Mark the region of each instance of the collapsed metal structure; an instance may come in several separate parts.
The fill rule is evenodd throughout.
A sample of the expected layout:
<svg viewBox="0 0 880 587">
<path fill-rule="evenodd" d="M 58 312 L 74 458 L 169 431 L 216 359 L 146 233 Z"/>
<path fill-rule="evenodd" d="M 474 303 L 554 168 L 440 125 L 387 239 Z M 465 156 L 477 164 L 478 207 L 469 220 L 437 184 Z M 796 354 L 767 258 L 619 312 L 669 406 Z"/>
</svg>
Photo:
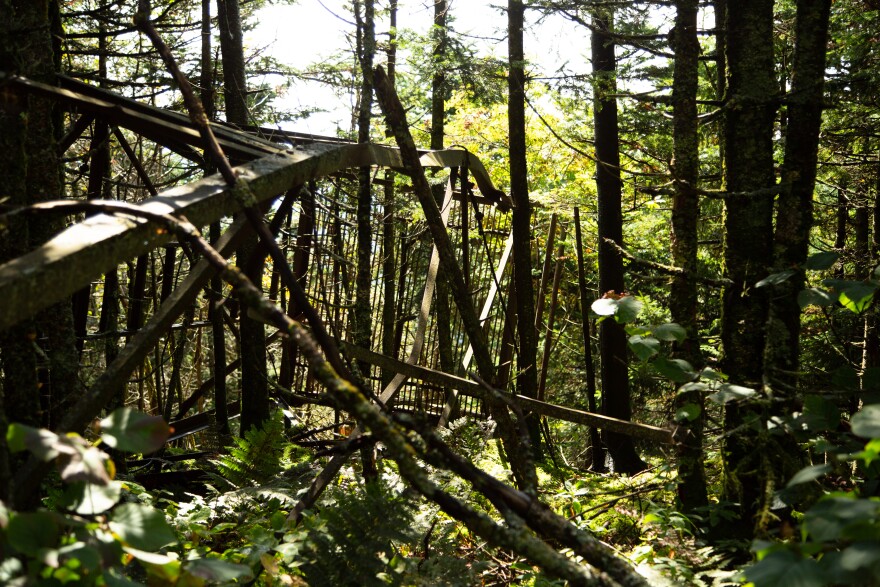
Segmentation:
<svg viewBox="0 0 880 587">
<path fill-rule="evenodd" d="M 472 353 L 454 309 L 436 309 L 438 282 L 438 254 L 417 218 L 419 209 L 402 197 L 373 204 L 372 292 L 373 348 L 358 348 L 350 341 L 349 316 L 353 301 L 356 216 L 348 193 L 354 169 L 372 166 L 374 185 L 395 183 L 391 175 L 379 176 L 378 169 L 395 170 L 403 167 L 397 149 L 388 146 L 354 143 L 326 137 L 259 128 L 239 129 L 212 123 L 215 135 L 228 158 L 241 163 L 236 170 L 258 201 L 266 205 L 286 194 L 297 199 L 296 215 L 288 212 L 287 227 L 297 218 L 297 232 L 281 230 L 279 240 L 306 292 L 348 358 L 373 365 L 367 379 L 385 405 L 432 415 L 446 422 L 458 413 L 484 417 L 481 386 L 466 378 Z M 169 238 L 145 221 L 96 214 L 76 223 L 27 254 L 0 265 L 1 330 L 89 286 L 97 287 L 103 274 L 161 248 L 172 251 L 169 282 L 177 285 L 155 300 L 151 316 L 134 332 L 100 332 L 94 320 L 80 337 L 125 337 L 126 344 L 93 383 L 93 388 L 125 387 L 152 350 L 175 328 L 198 328 L 208 324 L 180 317 L 198 301 L 214 273 L 206 262 L 187 258 Z M 145 210 L 182 215 L 198 227 L 221 221 L 226 228 L 214 247 L 229 259 L 247 228 L 233 193 L 219 177 L 211 176 L 160 191 L 121 129 L 148 140 L 198 165 L 204 165 L 199 134 L 187 117 L 126 98 L 62 76 L 56 87 L 0 73 L 0 84 L 58 101 L 70 113 L 70 129 L 59 143 L 60 154 L 67 152 L 96 119 L 107 122 L 147 193 L 154 194 L 136 204 Z M 501 387 L 507 384 L 514 355 L 513 322 L 506 296 L 511 270 L 510 199 L 494 187 L 480 159 L 462 149 L 421 152 L 422 166 L 448 172 L 436 191 L 447 229 L 457 247 L 458 257 L 499 371 Z M 529 409 L 567 420 L 625 431 L 640 428 L 639 436 L 670 442 L 670 432 L 521 398 Z M 318 395 L 306 365 L 294 358 L 289 365 L 277 366 L 278 385 L 306 399 Z M 207 380 L 179 397 L 178 418 L 184 417 L 211 384 Z M 267 291 L 284 306 L 288 304 L 282 288 L 267 274 Z M 452 368 L 440 369 L 441 343 L 451 351 Z"/>
</svg>

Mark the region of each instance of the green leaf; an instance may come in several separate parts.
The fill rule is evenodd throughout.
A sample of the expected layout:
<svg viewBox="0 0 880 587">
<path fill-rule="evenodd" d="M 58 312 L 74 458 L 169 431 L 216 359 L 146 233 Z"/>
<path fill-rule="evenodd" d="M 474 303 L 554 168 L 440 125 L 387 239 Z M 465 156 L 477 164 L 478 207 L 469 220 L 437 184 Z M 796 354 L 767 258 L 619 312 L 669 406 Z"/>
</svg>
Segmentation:
<svg viewBox="0 0 880 587">
<path fill-rule="evenodd" d="M 843 306 L 855 313 L 859 314 L 865 311 L 872 302 L 877 286 L 875 285 L 861 283 L 857 283 L 840 292 L 838 299 Z"/>
<path fill-rule="evenodd" d="M 43 549 L 52 548 L 57 545 L 59 536 L 59 528 L 54 516 L 48 512 L 42 511 L 28 513 L 17 513 L 10 518 L 6 531 L 7 539 L 12 546 L 23 554 L 35 557 Z"/>
<path fill-rule="evenodd" d="M 624 296 L 618 299 L 608 297 L 595 300 L 590 308 L 599 316 L 614 316 L 618 323 L 625 324 L 634 321 L 643 308 L 643 303 L 631 296 Z"/>
<path fill-rule="evenodd" d="M 63 454 L 59 456 L 58 463 L 60 477 L 66 482 L 71 483 L 79 481 L 101 485 L 106 485 L 111 481 L 105 464 L 109 459 L 108 455 L 96 447 L 88 445 L 84 447 L 78 446 L 77 451 L 72 454 Z"/>
<path fill-rule="evenodd" d="M 119 502 L 121 495 L 122 483 L 118 481 L 112 481 L 105 485 L 81 482 L 72 483 L 65 492 L 61 503 L 66 509 L 70 509 L 81 515 L 92 515 L 105 512 Z"/>
<path fill-rule="evenodd" d="M 57 457 L 59 453 L 59 443 L 62 437 L 48 430 L 34 428 L 23 424 L 13 423 L 8 426 L 7 433 L 7 443 L 11 452 L 18 452 L 27 450 L 42 461 L 47 462 Z"/>
<path fill-rule="evenodd" d="M 832 294 L 824 290 L 816 288 L 808 288 L 799 292 L 797 299 L 799 307 L 804 308 L 811 305 L 822 307 L 826 307 L 835 303 L 836 299 Z"/>
<path fill-rule="evenodd" d="M 796 273 L 794 270 L 786 270 L 778 273 L 772 274 L 756 283 L 756 289 L 770 285 L 776 285 L 785 281 Z"/>
<path fill-rule="evenodd" d="M 185 570 L 195 576 L 211 582 L 227 582 L 241 579 L 248 581 L 253 578 L 253 574 L 250 568 L 241 564 L 237 564 L 218 559 L 207 558 L 190 561 L 186 564 Z"/>
<path fill-rule="evenodd" d="M 636 319 L 643 308 L 643 303 L 631 296 L 626 296 L 618 300 L 618 310 L 615 316 L 616 321 L 620 323 L 627 323 L 632 322 Z"/>
<path fill-rule="evenodd" d="M 634 335 L 629 338 L 629 345 L 634 354 L 643 362 L 658 354 L 660 345 L 660 341 L 652 337 L 644 337 L 640 335 Z"/>
<path fill-rule="evenodd" d="M 804 265 L 805 269 L 810 270 L 826 270 L 831 268 L 835 263 L 839 257 L 839 254 L 835 252 L 821 252 L 812 255 L 807 259 Z"/>
<path fill-rule="evenodd" d="M 77 542 L 64 546 L 58 549 L 57 555 L 63 559 L 76 559 L 82 567 L 91 570 L 95 570 L 99 568 L 102 561 L 101 554 L 97 549 L 82 542 Z"/>
<path fill-rule="evenodd" d="M 689 421 L 693 421 L 697 419 L 701 413 L 701 409 L 699 405 L 692 403 L 688 403 L 679 408 L 676 412 L 675 419 L 678 422 Z"/>
<path fill-rule="evenodd" d="M 162 512 L 149 506 L 133 503 L 127 503 L 121 505 L 113 511 L 110 523 L 110 527 L 122 540 L 126 545 L 139 550 L 150 551 L 157 550 L 176 541 L 175 537 Z"/>
<path fill-rule="evenodd" d="M 855 499 L 840 497 L 826 497 L 810 508 L 805 515 L 805 526 L 812 538 L 819 541 L 830 541 L 855 538 L 861 533 L 865 526 L 873 526 L 872 522 L 880 511 L 880 504 L 866 499 Z"/>
<path fill-rule="evenodd" d="M 860 437 L 872 439 L 875 438 L 880 438 L 880 405 L 876 404 L 864 405 L 861 410 L 852 416 L 851 421 L 852 433 Z"/>
<path fill-rule="evenodd" d="M 129 408 L 120 408 L 101 421 L 101 428 L 104 440 L 108 445 L 121 451 L 146 454 L 154 452 L 164 445 L 171 432 L 170 427 L 160 416 L 151 416 Z"/>
<path fill-rule="evenodd" d="M 818 564 L 814 559 L 802 557 L 799 553 L 786 549 L 772 552 L 766 556 L 759 562 L 745 570 L 745 577 L 757 587 L 823 587 L 825 582 Z"/>
<path fill-rule="evenodd" d="M 591 306 L 593 312 L 600 316 L 611 316 L 617 313 L 618 307 L 618 300 L 610 298 L 601 298 L 594 301 Z"/>
<path fill-rule="evenodd" d="M 663 376 L 677 383 L 685 383 L 694 380 L 697 376 L 690 363 L 681 359 L 668 359 L 661 356 L 650 364 Z"/>
<path fill-rule="evenodd" d="M 683 327 L 676 323 L 668 323 L 657 326 L 652 333 L 654 337 L 662 341 L 666 341 L 683 342 L 687 337 L 687 332 Z"/>
<path fill-rule="evenodd" d="M 789 481 L 786 486 L 787 488 L 796 485 L 816 480 L 832 470 L 831 464 L 821 464 L 819 465 L 813 465 L 805 467 L 796 473 Z"/>
<path fill-rule="evenodd" d="M 104 571 L 103 576 L 104 580 L 108 587 L 142 587 L 142 584 L 133 581 L 121 575 L 118 570 L 110 568 Z"/>
<path fill-rule="evenodd" d="M 708 396 L 708 399 L 718 404 L 724 404 L 731 401 L 744 399 L 755 395 L 756 391 L 750 388 L 726 383 L 722 383 L 717 392 Z"/>
</svg>

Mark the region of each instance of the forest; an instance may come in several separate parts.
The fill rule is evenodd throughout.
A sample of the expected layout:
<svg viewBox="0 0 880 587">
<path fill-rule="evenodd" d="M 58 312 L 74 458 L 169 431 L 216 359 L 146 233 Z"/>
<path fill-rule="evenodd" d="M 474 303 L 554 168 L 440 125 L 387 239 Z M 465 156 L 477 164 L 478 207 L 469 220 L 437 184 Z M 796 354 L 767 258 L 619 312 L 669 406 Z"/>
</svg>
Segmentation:
<svg viewBox="0 0 880 587">
<path fill-rule="evenodd" d="M 0 0 L 0 585 L 36 585 L 519 585 L 823 587 L 880 585 L 880 274 L 880 1 L 871 0 L 335 0 Z M 257 33 L 280 8 L 330 12 L 335 29 L 314 31 L 344 47 L 328 56 L 299 40 L 296 65 Z M 335 132 L 303 132 L 328 112 L 336 118 Z M 477 9 L 495 20 L 464 27 Z"/>
</svg>

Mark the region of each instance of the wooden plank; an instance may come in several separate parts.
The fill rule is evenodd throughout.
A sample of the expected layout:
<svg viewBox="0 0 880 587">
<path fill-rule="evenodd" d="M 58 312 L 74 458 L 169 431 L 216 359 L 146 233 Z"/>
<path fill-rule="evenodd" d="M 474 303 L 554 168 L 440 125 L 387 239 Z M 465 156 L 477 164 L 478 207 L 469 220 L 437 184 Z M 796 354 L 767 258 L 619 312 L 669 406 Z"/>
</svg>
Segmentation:
<svg viewBox="0 0 880 587">
<path fill-rule="evenodd" d="M 503 394 L 520 403 L 525 410 L 564 421 L 592 426 L 609 431 L 664 444 L 674 444 L 672 430 L 618 419 L 602 415 L 548 403 L 519 395 Z M 342 343 L 345 351 L 355 358 L 429 383 L 454 389 L 484 399 L 487 393 L 484 387 L 474 381 L 394 359 L 369 350 L 357 347 L 349 343 Z"/>
<path fill-rule="evenodd" d="M 513 243 L 513 233 L 512 229 L 508 236 L 503 254 L 500 259 L 491 284 L 489 292 L 485 301 L 479 318 L 482 325 L 488 318 L 498 292 L 498 284 L 500 284 L 505 270 L 511 256 Z M 457 401 L 457 396 L 454 389 L 450 394 L 441 416 L 439 426 L 446 426 L 451 419 L 454 413 Z M 473 356 L 473 346 L 470 344 L 462 360 L 462 366 L 465 372 L 468 370 Z"/>
<path fill-rule="evenodd" d="M 436 278 L 439 270 L 440 260 L 439 252 L 435 244 L 432 250 L 430 261 L 417 320 L 415 338 L 406 362 L 410 364 L 416 364 L 421 354 L 424 343 L 428 320 L 436 286 Z M 380 401 L 384 403 L 390 403 L 406 382 L 409 376 L 399 372 L 380 393 Z M 444 227 L 447 225 L 452 204 L 453 190 L 452 182 L 448 180 L 441 211 L 441 219 Z"/>
</svg>

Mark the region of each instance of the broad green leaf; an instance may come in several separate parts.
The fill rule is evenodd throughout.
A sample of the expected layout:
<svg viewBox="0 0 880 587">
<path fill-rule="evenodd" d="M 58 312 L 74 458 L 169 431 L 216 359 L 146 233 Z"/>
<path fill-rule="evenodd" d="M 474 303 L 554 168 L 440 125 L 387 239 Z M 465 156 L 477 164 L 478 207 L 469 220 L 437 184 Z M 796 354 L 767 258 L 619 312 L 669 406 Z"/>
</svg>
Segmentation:
<svg viewBox="0 0 880 587">
<path fill-rule="evenodd" d="M 880 438 L 880 405 L 876 404 L 864 405 L 861 410 L 852 416 L 851 421 L 852 432 L 859 437 L 872 439 L 875 438 Z"/>
<path fill-rule="evenodd" d="M 253 573 L 250 568 L 244 565 L 233 563 L 218 559 L 206 558 L 189 561 L 186 563 L 185 570 L 195 576 L 206 580 L 210 582 L 225 582 L 234 581 L 240 579 L 247 581 L 253 579 Z"/>
<path fill-rule="evenodd" d="M 8 426 L 7 433 L 7 443 L 11 452 L 18 452 L 27 450 L 42 461 L 47 462 L 58 456 L 63 442 L 63 438 L 48 430 L 34 428 L 23 424 L 13 423 Z"/>
<path fill-rule="evenodd" d="M 675 418 L 676 422 L 693 421 L 697 419 L 701 413 L 701 409 L 699 405 L 692 403 L 687 403 L 676 411 Z"/>
<path fill-rule="evenodd" d="M 661 356 L 650 364 L 663 376 L 677 383 L 685 383 L 694 380 L 697 375 L 694 371 L 692 366 L 688 362 L 681 359 L 668 359 Z"/>
<path fill-rule="evenodd" d="M 687 336 L 686 330 L 683 327 L 676 323 L 665 323 L 654 328 L 652 333 L 654 337 L 662 341 L 668 341 L 681 342 L 685 340 Z"/>
<path fill-rule="evenodd" d="M 178 556 L 175 552 L 166 553 L 158 553 L 139 549 L 129 546 L 125 546 L 122 550 L 142 562 L 151 565 L 157 565 L 162 566 L 171 564 L 179 566 Z"/>
<path fill-rule="evenodd" d="M 93 446 L 77 447 L 77 451 L 72 454 L 61 454 L 58 460 L 59 474 L 64 482 L 71 483 L 79 481 L 103 485 L 109 484 L 110 478 L 106 464 L 109 460 L 109 456 L 98 448 Z"/>
<path fill-rule="evenodd" d="M 804 265 L 805 269 L 810 270 L 826 270 L 831 268 L 835 263 L 839 257 L 839 254 L 835 252 L 820 252 L 812 255 L 807 259 Z"/>
<path fill-rule="evenodd" d="M 611 316 L 617 313 L 618 307 L 618 300 L 607 298 L 601 298 L 594 301 L 591 306 L 593 312 L 600 316 Z"/>
<path fill-rule="evenodd" d="M 874 293 L 877 289 L 875 285 L 861 283 L 858 283 L 840 292 L 838 299 L 843 306 L 855 313 L 862 313 L 869 307 L 873 299 Z"/>
<path fill-rule="evenodd" d="M 626 296 L 618 300 L 618 310 L 615 316 L 616 321 L 620 323 L 627 323 L 632 322 L 636 319 L 643 308 L 643 303 L 631 296 Z"/>
<path fill-rule="evenodd" d="M 629 345 L 634 354 L 643 362 L 658 354 L 660 345 L 660 341 L 652 337 L 644 337 L 640 335 L 634 335 L 629 338 Z"/>
<path fill-rule="evenodd" d="M 618 323 L 625 324 L 634 321 L 643 308 L 643 303 L 631 296 L 624 296 L 616 300 L 610 297 L 597 299 L 592 303 L 591 308 L 593 312 L 600 316 L 614 316 Z"/>
<path fill-rule="evenodd" d="M 108 587 L 142 587 L 142 584 L 133 581 L 121 575 L 118 570 L 110 568 L 104 571 L 103 576 L 104 580 Z"/>
<path fill-rule="evenodd" d="M 872 575 L 875 584 L 878 577 L 878 563 L 880 563 L 880 546 L 875 542 L 856 542 L 842 551 L 839 558 L 835 561 L 841 570 L 845 573 L 851 574 L 854 578 L 863 580 L 867 578 L 865 574 Z"/>
<path fill-rule="evenodd" d="M 823 587 L 825 582 L 818 564 L 814 559 L 802 557 L 799 553 L 786 549 L 772 552 L 766 556 L 759 562 L 745 570 L 745 577 L 757 587 Z"/>
<path fill-rule="evenodd" d="M 688 382 L 678 388 L 677 393 L 682 394 L 693 392 L 702 392 L 711 389 L 710 385 L 702 382 L 695 381 L 693 382 Z"/>
<path fill-rule="evenodd" d="M 151 416 L 129 408 L 120 408 L 101 421 L 102 438 L 108 445 L 121 451 L 146 454 L 154 452 L 164 445 L 171 432 L 170 427 L 160 416 Z"/>
<path fill-rule="evenodd" d="M 724 383 L 719 386 L 719 388 L 717 392 L 708 396 L 708 399 L 718 404 L 724 404 L 730 401 L 744 399 L 755 395 L 756 391 L 750 388 L 731 384 Z"/>
<path fill-rule="evenodd" d="M 712 381 L 716 381 L 721 382 L 726 380 L 727 376 L 720 372 L 713 369 L 709 367 L 705 367 L 700 373 L 700 377 Z"/>
<path fill-rule="evenodd" d="M 842 497 L 827 497 L 819 501 L 806 512 L 804 524 L 811 537 L 819 541 L 831 541 L 843 539 L 856 539 L 867 530 L 877 531 L 872 522 L 880 512 L 880 504 L 866 499 L 854 499 Z"/>
<path fill-rule="evenodd" d="M 835 303 L 836 299 L 832 294 L 824 290 L 816 288 L 808 288 L 799 292 L 797 299 L 799 307 L 804 308 L 811 305 L 822 307 L 826 307 Z"/>
<path fill-rule="evenodd" d="M 778 273 L 772 274 L 756 283 L 756 287 L 759 288 L 771 285 L 776 285 L 785 281 L 797 273 L 793 270 L 786 270 Z"/>
<path fill-rule="evenodd" d="M 77 542 L 64 546 L 58 549 L 57 554 L 62 559 L 76 559 L 81 566 L 89 570 L 95 570 L 99 568 L 102 561 L 101 554 L 97 549 L 82 542 Z"/>
<path fill-rule="evenodd" d="M 65 492 L 61 503 L 66 509 L 70 509 L 81 515 L 91 515 L 103 513 L 118 503 L 121 496 L 122 483 L 118 481 L 111 481 L 105 485 L 81 482 L 72 483 Z"/>
<path fill-rule="evenodd" d="M 122 540 L 126 545 L 138 550 L 151 551 L 157 550 L 176 541 L 175 537 L 162 512 L 149 506 L 126 502 L 113 511 L 110 523 L 111 530 L 120 536 Z"/>
<path fill-rule="evenodd" d="M 52 548 L 57 545 L 59 536 L 59 528 L 54 516 L 50 512 L 39 511 L 30 513 L 17 513 L 11 517 L 7 526 L 6 535 L 9 542 L 14 548 L 28 556 L 37 556 L 42 549 Z"/>
<path fill-rule="evenodd" d="M 813 465 L 805 467 L 796 473 L 787 483 L 786 487 L 791 487 L 800 484 L 816 480 L 832 470 L 831 464 L 821 464 L 819 465 Z"/>
</svg>

